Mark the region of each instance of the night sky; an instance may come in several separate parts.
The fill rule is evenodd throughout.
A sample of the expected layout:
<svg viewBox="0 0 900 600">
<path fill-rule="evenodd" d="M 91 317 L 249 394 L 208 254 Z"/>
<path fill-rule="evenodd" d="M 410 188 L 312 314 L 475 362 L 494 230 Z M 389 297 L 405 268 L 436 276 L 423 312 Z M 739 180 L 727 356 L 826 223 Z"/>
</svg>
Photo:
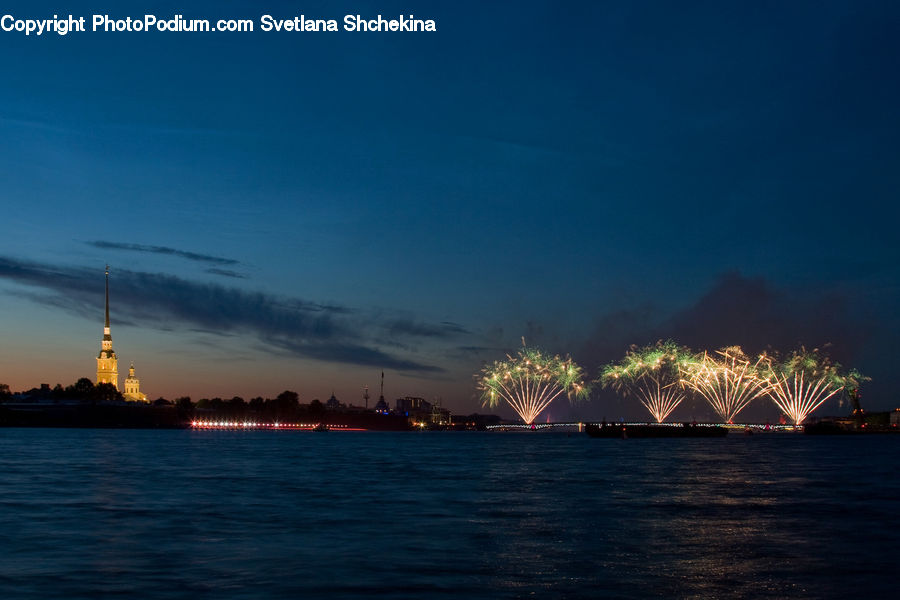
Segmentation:
<svg viewBox="0 0 900 600">
<path fill-rule="evenodd" d="M 0 380 L 15 390 L 95 376 L 103 320 L 103 269 L 110 264 L 112 332 L 121 378 L 132 360 L 150 397 L 272 396 L 295 389 L 303 402 L 331 396 L 360 405 L 365 384 L 376 398 L 383 369 L 386 396 L 438 398 L 455 413 L 477 410 L 473 373 L 526 341 L 573 357 L 591 375 L 630 346 L 670 336 L 698 350 L 739 343 L 749 352 L 829 344 L 832 357 L 874 378 L 863 390 L 863 407 L 884 410 L 900 405 L 895 391 L 900 298 L 897 230 L 900 181 L 900 5 L 894 2 L 305 2 L 133 3 L 5 3 L 2 14 L 41 19 L 57 14 L 205 18 L 342 18 L 346 13 L 435 19 L 437 33 L 91 33 L 33 36 L 1 32 L 0 137 Z M 578 409 L 555 403 L 551 418 L 641 416 L 643 408 L 603 392 Z M 818 413 L 846 412 L 832 401 Z M 699 404 L 680 413 L 713 414 Z"/>
</svg>

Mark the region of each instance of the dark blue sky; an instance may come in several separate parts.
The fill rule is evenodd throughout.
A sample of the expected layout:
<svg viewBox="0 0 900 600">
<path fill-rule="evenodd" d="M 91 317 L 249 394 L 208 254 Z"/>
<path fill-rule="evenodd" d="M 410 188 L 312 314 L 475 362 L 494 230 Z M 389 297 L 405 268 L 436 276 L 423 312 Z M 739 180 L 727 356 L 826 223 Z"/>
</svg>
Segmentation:
<svg viewBox="0 0 900 600">
<path fill-rule="evenodd" d="M 864 399 L 877 408 L 894 408 L 899 320 L 897 215 L 900 115 L 900 8 L 893 2 L 620 2 L 267 3 L 182 3 L 7 4 L 1 11 L 25 19 L 61 13 L 200 18 L 319 17 L 415 15 L 436 20 L 437 33 L 90 33 L 31 37 L 0 31 L 4 67 L 0 98 L 0 188 L 5 226 L 0 247 L 0 379 L 17 389 L 93 375 L 102 317 L 102 267 L 112 265 L 113 338 L 122 363 L 134 360 L 151 396 L 273 395 L 290 387 L 309 400 L 331 394 L 352 402 L 386 370 L 388 396 L 439 396 L 455 411 L 475 409 L 471 373 L 519 344 L 520 337 L 572 355 L 591 373 L 633 344 L 675 334 L 693 345 L 791 346 L 832 342 L 834 356 L 874 376 Z M 627 412 L 627 406 L 603 396 L 583 414 Z"/>
</svg>

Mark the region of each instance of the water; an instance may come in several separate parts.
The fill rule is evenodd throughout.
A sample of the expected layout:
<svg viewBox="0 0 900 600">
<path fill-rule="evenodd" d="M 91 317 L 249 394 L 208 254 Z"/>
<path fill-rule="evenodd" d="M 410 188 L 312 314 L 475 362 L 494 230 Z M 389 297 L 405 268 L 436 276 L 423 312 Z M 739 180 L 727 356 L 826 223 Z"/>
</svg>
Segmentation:
<svg viewBox="0 0 900 600">
<path fill-rule="evenodd" d="M 0 429 L 0 598 L 249 598 L 272 597 L 386 598 L 765 597 L 893 597 L 900 517 L 900 482 L 896 476 L 900 436 L 828 437 L 776 434 L 693 440 L 606 440 L 554 433 L 353 433 Z"/>
</svg>

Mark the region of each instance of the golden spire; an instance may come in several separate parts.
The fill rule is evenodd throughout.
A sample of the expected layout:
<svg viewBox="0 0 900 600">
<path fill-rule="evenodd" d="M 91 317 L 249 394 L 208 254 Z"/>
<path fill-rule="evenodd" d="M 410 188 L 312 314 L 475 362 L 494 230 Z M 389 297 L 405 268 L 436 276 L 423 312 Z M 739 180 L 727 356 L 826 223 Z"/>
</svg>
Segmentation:
<svg viewBox="0 0 900 600">
<path fill-rule="evenodd" d="M 106 289 L 105 312 L 105 328 L 110 328 L 109 309 L 109 272 L 109 265 L 107 264 L 105 269 L 106 283 Z"/>
</svg>

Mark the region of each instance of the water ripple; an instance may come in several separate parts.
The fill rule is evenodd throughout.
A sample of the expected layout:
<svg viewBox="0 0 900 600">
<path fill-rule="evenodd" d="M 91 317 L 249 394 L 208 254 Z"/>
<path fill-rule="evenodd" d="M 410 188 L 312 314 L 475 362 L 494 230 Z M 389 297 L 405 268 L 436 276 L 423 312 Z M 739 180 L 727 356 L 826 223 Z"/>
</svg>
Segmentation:
<svg viewBox="0 0 900 600">
<path fill-rule="evenodd" d="M 585 436 L 480 434 L 309 433 L 0 429 L 0 599 L 155 597 L 167 599 L 288 597 L 495 598 L 550 597 L 794 597 L 888 596 L 892 591 L 891 574 L 898 559 L 896 532 L 900 481 L 889 475 L 897 464 L 899 440 L 889 435 L 849 439 L 775 435 L 705 440 L 592 440 Z"/>
</svg>

